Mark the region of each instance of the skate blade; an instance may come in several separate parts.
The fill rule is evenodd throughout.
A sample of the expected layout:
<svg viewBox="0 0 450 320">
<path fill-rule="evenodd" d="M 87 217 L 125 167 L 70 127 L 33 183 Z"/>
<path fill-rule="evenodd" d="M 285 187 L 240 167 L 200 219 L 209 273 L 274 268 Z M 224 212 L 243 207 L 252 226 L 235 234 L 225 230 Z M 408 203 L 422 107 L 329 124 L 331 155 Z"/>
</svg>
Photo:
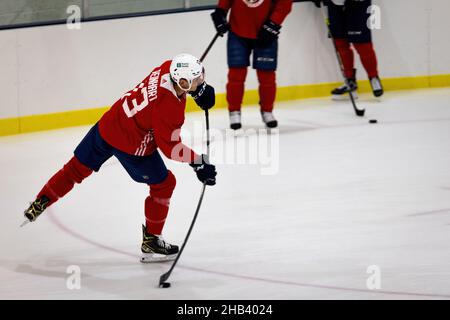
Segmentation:
<svg viewBox="0 0 450 320">
<path fill-rule="evenodd" d="M 273 123 L 270 127 L 267 123 L 264 123 L 264 128 L 269 131 L 272 130 L 278 129 L 278 121 L 275 126 L 274 124 L 273 126 Z"/>
<path fill-rule="evenodd" d="M 230 129 L 233 137 L 237 138 L 240 137 L 244 137 L 245 135 L 245 133 L 242 127 L 241 128 L 234 130 L 235 129 Z"/>
<path fill-rule="evenodd" d="M 23 222 L 22 223 L 20 226 L 21 227 L 25 226 L 27 224 L 31 222 L 27 219 Z"/>
<path fill-rule="evenodd" d="M 242 128 L 237 130 L 232 130 L 230 135 L 228 136 L 235 141 L 237 141 L 246 137 L 247 136 L 245 131 Z"/>
<path fill-rule="evenodd" d="M 148 253 L 142 253 L 142 255 L 140 261 L 142 263 L 156 263 L 160 262 L 173 261 L 177 256 L 177 254 L 167 255 L 158 254 L 152 253 L 146 254 Z"/>
<path fill-rule="evenodd" d="M 378 97 L 374 96 L 374 102 L 375 100 L 378 104 L 379 103 L 383 102 L 383 99 L 384 95 Z"/>
</svg>

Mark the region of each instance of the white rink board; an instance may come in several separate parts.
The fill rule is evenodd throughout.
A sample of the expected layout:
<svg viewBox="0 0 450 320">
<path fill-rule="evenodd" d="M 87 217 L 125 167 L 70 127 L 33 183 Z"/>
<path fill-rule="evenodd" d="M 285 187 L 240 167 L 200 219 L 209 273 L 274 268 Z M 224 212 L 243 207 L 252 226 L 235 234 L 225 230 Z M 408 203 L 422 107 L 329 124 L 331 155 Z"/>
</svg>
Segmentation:
<svg viewBox="0 0 450 320">
<path fill-rule="evenodd" d="M 7 30 L 0 31 L 0 47 L 4 58 L 0 59 L 0 93 L 6 105 L 0 109 L 0 118 L 17 117 L 35 114 L 42 114 L 108 106 L 143 79 L 153 67 L 181 52 L 189 52 L 200 57 L 214 35 L 214 29 L 210 16 L 211 11 L 195 12 L 83 23 L 80 30 L 70 30 L 64 25 Z M 450 20 L 445 17 L 450 10 L 450 2 L 445 0 L 424 1 L 420 0 L 374 0 L 381 8 L 381 30 L 373 30 L 374 42 L 379 60 L 380 75 L 385 78 L 450 74 L 450 43 L 446 32 L 450 29 Z M 281 30 L 277 79 L 278 86 L 288 86 L 339 81 L 341 77 L 321 13 L 312 3 L 295 3 Z M 208 81 L 216 88 L 216 92 L 224 92 L 227 76 L 226 49 L 226 38 L 219 38 L 205 60 Z M 256 72 L 250 71 L 246 84 L 246 89 L 257 89 Z M 357 57 L 358 78 L 366 80 L 366 76 Z M 186 38 L 180 35 L 190 29 Z"/>
</svg>

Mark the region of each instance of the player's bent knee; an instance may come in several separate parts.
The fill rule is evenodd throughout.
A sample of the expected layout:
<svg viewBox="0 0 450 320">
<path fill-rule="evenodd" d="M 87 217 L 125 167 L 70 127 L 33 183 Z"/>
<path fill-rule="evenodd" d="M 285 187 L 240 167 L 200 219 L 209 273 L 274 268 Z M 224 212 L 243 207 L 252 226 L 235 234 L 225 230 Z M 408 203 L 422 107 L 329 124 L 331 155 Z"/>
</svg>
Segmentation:
<svg viewBox="0 0 450 320">
<path fill-rule="evenodd" d="M 76 157 L 72 157 L 70 161 L 64 166 L 64 170 L 65 172 L 70 178 L 71 179 L 77 183 L 80 183 L 94 171 L 90 168 L 81 163 Z"/>
<path fill-rule="evenodd" d="M 170 198 L 176 186 L 176 179 L 172 172 L 170 170 L 166 171 L 168 172 L 167 176 L 161 183 L 155 184 L 150 184 L 150 191 L 152 195 L 153 196 L 166 198 Z"/>
<path fill-rule="evenodd" d="M 176 178 L 174 174 L 169 170 L 168 171 L 168 175 L 164 182 L 166 183 L 168 190 L 169 188 L 172 192 L 175 189 L 176 185 Z"/>
</svg>

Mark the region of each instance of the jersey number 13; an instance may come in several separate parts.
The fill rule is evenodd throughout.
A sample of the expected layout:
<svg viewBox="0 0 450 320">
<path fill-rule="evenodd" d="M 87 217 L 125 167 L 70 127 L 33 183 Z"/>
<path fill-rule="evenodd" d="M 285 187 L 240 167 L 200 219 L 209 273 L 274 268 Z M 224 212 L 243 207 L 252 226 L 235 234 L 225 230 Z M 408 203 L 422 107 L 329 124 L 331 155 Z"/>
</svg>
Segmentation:
<svg viewBox="0 0 450 320">
<path fill-rule="evenodd" d="M 140 83 L 138 87 L 127 93 L 123 96 L 124 100 L 122 106 L 124 111 L 126 115 L 130 118 L 137 114 L 141 110 L 148 106 L 149 102 L 147 91 L 145 87 L 144 83 Z M 138 100 L 142 100 L 142 102 L 138 103 Z"/>
</svg>

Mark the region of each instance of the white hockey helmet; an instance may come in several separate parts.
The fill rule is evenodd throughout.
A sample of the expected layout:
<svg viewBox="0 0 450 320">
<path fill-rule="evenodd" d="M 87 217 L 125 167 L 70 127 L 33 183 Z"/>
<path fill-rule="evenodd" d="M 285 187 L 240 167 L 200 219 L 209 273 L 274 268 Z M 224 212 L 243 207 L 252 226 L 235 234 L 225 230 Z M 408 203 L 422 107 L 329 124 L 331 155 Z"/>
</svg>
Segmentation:
<svg viewBox="0 0 450 320">
<path fill-rule="evenodd" d="M 178 55 L 173 58 L 170 67 L 170 74 L 173 81 L 177 83 L 180 88 L 188 92 L 191 89 L 193 81 L 197 78 L 203 76 L 203 66 L 199 59 L 187 53 L 183 53 Z M 189 89 L 182 88 L 179 83 L 181 79 L 187 80 L 189 84 Z"/>
</svg>

